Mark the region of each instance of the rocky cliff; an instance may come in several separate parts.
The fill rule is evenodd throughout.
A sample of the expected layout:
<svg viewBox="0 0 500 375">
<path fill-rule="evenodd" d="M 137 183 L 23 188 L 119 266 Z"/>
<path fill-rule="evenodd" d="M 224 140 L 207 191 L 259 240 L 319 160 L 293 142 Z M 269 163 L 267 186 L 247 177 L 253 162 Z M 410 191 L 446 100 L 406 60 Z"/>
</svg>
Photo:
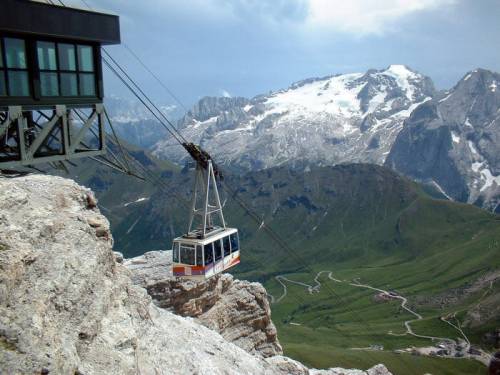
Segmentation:
<svg viewBox="0 0 500 375">
<path fill-rule="evenodd" d="M 500 158 L 498 150 L 500 149 L 500 75 L 480 68 L 466 74 L 452 89 L 445 93 L 444 97 L 436 98 L 416 108 L 404 125 L 395 142 L 386 161 L 386 165 L 416 180 L 432 184 L 451 199 L 478 205 L 500 213 Z"/>
<path fill-rule="evenodd" d="M 17 374 L 221 374 L 365 374 L 361 372 L 337 369 L 323 370 L 309 370 L 298 362 L 282 356 L 263 357 L 252 355 L 191 318 L 182 317 L 153 304 L 145 289 L 133 284 L 130 271 L 116 260 L 112 250 L 112 238 L 106 218 L 99 213 L 93 193 L 70 180 L 55 177 L 33 175 L 12 179 L 0 178 L 0 373 Z M 366 371 L 367 374 L 387 375 L 388 371 L 381 365 Z"/>
<path fill-rule="evenodd" d="M 173 277 L 171 271 L 171 264 L 172 260 L 171 251 L 157 251 L 147 253 L 142 256 L 128 260 L 124 263 L 132 272 L 132 279 L 136 284 L 145 288 L 158 306 L 169 309 L 180 315 L 194 317 L 205 326 L 220 333 L 227 340 L 253 354 L 259 353 L 266 357 L 282 354 L 282 350 L 277 338 L 276 328 L 271 320 L 271 311 L 266 291 L 261 284 L 246 281 L 236 280 L 229 274 L 225 274 L 212 278 L 206 282 L 197 282 L 186 280 L 179 280 Z"/>
</svg>

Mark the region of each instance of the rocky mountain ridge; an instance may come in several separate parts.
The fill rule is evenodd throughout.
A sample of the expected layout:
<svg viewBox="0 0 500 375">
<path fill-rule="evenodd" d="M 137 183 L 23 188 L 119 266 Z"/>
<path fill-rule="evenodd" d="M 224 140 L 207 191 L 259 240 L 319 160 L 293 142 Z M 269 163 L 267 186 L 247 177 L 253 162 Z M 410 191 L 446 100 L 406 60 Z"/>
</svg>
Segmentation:
<svg viewBox="0 0 500 375">
<path fill-rule="evenodd" d="M 477 69 L 468 73 L 450 90 L 441 98 L 429 101 L 415 109 L 396 139 L 387 160 L 386 165 L 414 179 L 434 185 L 451 199 L 478 205 L 500 213 L 500 74 L 481 69 Z"/>
<path fill-rule="evenodd" d="M 283 356 L 262 357 L 252 355 L 190 318 L 181 317 L 153 304 L 145 289 L 133 284 L 130 271 L 116 260 L 112 250 L 113 241 L 107 219 L 99 213 L 93 193 L 68 179 L 39 175 L 30 175 L 16 178 L 0 178 L 0 310 L 0 373 L 83 374 L 184 374 L 188 373 L 213 374 L 353 374 L 385 375 L 390 373 L 381 364 L 367 371 L 335 369 L 323 370 L 310 370 L 301 364 Z"/>
<path fill-rule="evenodd" d="M 186 138 L 200 144 L 209 151 L 221 162 L 251 169 L 263 169 L 286 163 L 297 165 L 312 163 L 319 165 L 330 165 L 345 162 L 362 162 L 383 163 L 404 121 L 415 107 L 435 96 L 436 92 L 430 79 L 402 65 L 392 65 L 383 70 L 370 70 L 365 73 L 344 74 L 305 80 L 293 84 L 287 89 L 249 99 L 243 98 L 203 98 L 179 122 L 179 129 Z M 172 147 L 172 141 L 165 139 L 154 145 L 154 154 L 175 161 L 183 161 L 186 156 L 181 147 Z"/>
</svg>

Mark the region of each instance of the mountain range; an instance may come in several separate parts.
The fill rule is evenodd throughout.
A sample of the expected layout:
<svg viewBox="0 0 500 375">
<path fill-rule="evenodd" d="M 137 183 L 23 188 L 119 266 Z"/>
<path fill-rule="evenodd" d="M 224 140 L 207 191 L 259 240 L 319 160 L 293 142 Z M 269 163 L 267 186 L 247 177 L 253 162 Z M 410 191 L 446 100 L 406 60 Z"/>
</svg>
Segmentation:
<svg viewBox="0 0 500 375">
<path fill-rule="evenodd" d="M 401 65 L 392 65 L 384 70 L 370 70 L 365 73 L 356 73 L 309 79 L 292 84 L 289 88 L 251 99 L 239 98 L 203 98 L 179 123 L 178 128 L 186 138 L 194 140 L 215 155 L 220 162 L 254 170 L 263 169 L 283 164 L 300 164 L 329 165 L 345 162 L 367 162 L 382 164 L 402 126 L 404 121 L 415 107 L 435 96 L 436 92 L 430 79 Z M 154 145 L 154 153 L 158 156 L 177 161 L 185 158 L 184 151 L 178 147 L 168 147 L 172 141 L 164 140 Z"/>
<path fill-rule="evenodd" d="M 358 162 L 385 165 L 418 181 L 429 184 L 450 199 L 474 204 L 500 213 L 500 165 L 497 151 L 500 147 L 500 75 L 483 69 L 477 69 L 468 73 L 449 91 L 436 91 L 431 79 L 403 65 L 391 65 L 387 69 L 309 79 L 292 84 L 289 88 L 251 98 L 206 97 L 200 100 L 178 123 L 178 129 L 186 138 L 198 143 L 212 154 L 218 162 L 236 170 L 260 170 L 279 165 L 286 165 L 300 170 L 315 165 L 329 165 Z M 162 138 L 151 147 L 155 156 L 182 164 L 188 157 L 182 148 L 169 138 Z"/>
</svg>

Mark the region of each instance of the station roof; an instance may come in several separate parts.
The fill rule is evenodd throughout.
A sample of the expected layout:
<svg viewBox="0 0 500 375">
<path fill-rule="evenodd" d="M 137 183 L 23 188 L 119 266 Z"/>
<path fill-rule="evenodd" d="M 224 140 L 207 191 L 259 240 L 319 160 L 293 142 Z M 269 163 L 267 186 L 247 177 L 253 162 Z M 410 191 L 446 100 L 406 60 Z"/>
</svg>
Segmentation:
<svg viewBox="0 0 500 375">
<path fill-rule="evenodd" d="M 27 0 L 1 0 L 0 23 L 0 32 L 5 32 L 43 37 L 74 40 L 79 41 L 93 42 L 101 44 L 120 44 L 120 34 L 119 17 L 115 15 L 60 6 Z"/>
</svg>

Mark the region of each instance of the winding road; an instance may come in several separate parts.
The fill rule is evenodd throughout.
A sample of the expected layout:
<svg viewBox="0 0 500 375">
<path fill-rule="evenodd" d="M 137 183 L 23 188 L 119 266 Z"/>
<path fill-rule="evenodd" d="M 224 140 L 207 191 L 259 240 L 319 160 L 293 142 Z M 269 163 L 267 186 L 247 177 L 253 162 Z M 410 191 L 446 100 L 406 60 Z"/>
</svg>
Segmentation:
<svg viewBox="0 0 500 375">
<path fill-rule="evenodd" d="M 353 287 L 369 289 L 383 294 L 388 298 L 393 299 L 397 299 L 401 301 L 400 307 L 404 310 L 411 314 L 414 318 L 403 322 L 407 332 L 396 334 L 391 331 L 388 332 L 389 335 L 400 336 L 410 335 L 419 338 L 428 339 L 434 341 L 439 341 L 446 342 L 456 347 L 458 344 L 456 340 L 448 338 L 434 336 L 422 335 L 415 333 L 410 324 L 424 319 L 422 316 L 407 306 L 408 302 L 407 298 L 398 294 L 364 284 L 355 279 L 351 282 L 334 278 L 332 271 L 324 270 L 318 272 L 313 280 L 314 285 L 289 279 L 283 275 L 279 275 L 275 277 L 277 281 L 283 288 L 283 292 L 281 296 L 276 298 L 268 293 L 271 303 L 278 303 L 284 299 L 287 295 L 288 291 L 286 283 L 290 283 L 305 287 L 309 294 L 319 293 L 322 285 L 319 279 L 322 274 L 327 274 L 328 279 L 338 283 L 345 283 Z M 469 351 L 471 344 L 468 338 L 461 328 L 460 323 L 456 318 L 455 313 L 451 316 L 445 317 L 441 317 L 440 320 L 449 325 L 459 332 L 466 342 L 465 353 Z M 475 359 L 488 366 L 491 355 L 485 352 L 480 351 L 479 355 L 470 354 L 468 357 Z M 455 317 L 457 324 L 454 324 L 448 320 Z M 295 322 L 294 325 L 300 325 Z"/>
<path fill-rule="evenodd" d="M 318 272 L 313 281 L 314 281 L 315 285 L 311 285 L 306 283 L 289 279 L 283 275 L 279 275 L 275 277 L 277 281 L 283 288 L 283 292 L 281 296 L 277 298 L 270 295 L 271 303 L 278 303 L 286 297 L 288 293 L 286 282 L 305 287 L 309 294 L 319 293 L 322 285 L 319 279 L 322 274 L 326 273 L 329 279 L 335 282 L 342 283 L 346 283 L 351 286 L 373 290 L 385 294 L 388 298 L 401 300 L 401 308 L 403 309 L 415 317 L 416 318 L 405 321 L 404 324 L 407 332 L 400 334 L 396 334 L 389 331 L 388 334 L 396 336 L 412 335 L 419 338 L 449 342 L 453 344 L 456 344 L 455 340 L 448 338 L 434 336 L 422 335 L 415 333 L 411 327 L 411 323 L 424 319 L 421 315 L 411 309 L 407 306 L 408 300 L 407 298 L 385 290 L 361 283 L 356 279 L 352 282 L 343 281 L 333 277 L 333 271 L 324 270 Z M 459 331 L 461 335 L 465 338 L 467 343 L 470 343 L 461 329 L 446 320 L 443 320 Z"/>
</svg>

